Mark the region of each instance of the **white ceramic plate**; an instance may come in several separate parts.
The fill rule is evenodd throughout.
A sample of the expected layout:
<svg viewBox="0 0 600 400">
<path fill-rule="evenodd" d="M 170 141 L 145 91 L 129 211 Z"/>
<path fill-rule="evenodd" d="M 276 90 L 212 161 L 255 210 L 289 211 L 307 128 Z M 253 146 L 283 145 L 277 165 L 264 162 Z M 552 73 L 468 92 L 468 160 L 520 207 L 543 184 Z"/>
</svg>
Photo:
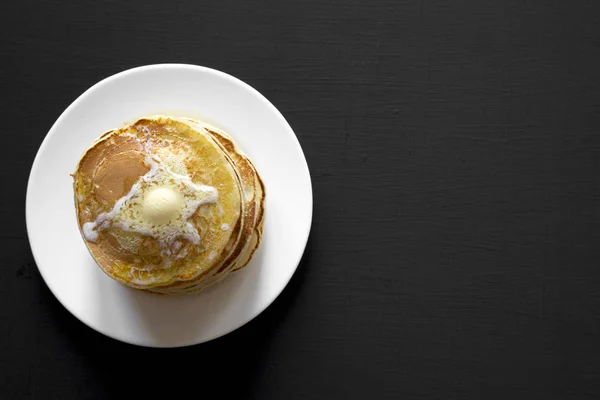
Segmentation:
<svg viewBox="0 0 600 400">
<path fill-rule="evenodd" d="M 300 260 L 308 238 L 312 216 L 312 189 L 308 167 L 301 148 L 291 128 L 275 107 L 252 87 L 229 75 L 212 69 L 191 65 L 165 64 L 135 68 L 112 76 L 91 87 L 68 107 L 53 125 L 43 142 L 33 164 L 27 188 L 26 215 L 28 234 L 34 257 L 42 276 L 53 293 L 70 312 L 90 327 L 110 337 L 133 344 L 156 347 L 174 347 L 201 343 L 218 337 L 238 328 L 258 315 L 279 295 L 291 278 Z M 72 180 L 70 176 L 83 152 L 104 132 L 146 115 L 159 113 L 200 118 L 228 132 L 251 158 L 264 180 L 267 194 L 264 239 L 248 267 L 199 294 L 190 296 L 159 296 L 123 286 L 104 274 L 89 255 L 78 231 L 73 201 Z"/>
</svg>

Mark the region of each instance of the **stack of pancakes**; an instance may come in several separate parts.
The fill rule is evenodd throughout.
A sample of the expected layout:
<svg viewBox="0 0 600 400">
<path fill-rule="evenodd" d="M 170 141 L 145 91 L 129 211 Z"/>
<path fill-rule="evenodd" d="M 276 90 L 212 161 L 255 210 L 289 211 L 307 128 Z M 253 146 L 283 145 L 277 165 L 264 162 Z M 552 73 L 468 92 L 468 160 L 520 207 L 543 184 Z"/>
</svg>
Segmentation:
<svg viewBox="0 0 600 400">
<path fill-rule="evenodd" d="M 265 188 L 253 164 L 227 134 L 205 123 L 187 118 L 153 116 L 142 118 L 130 125 L 105 133 L 85 152 L 73 174 L 76 212 L 80 231 L 90 253 L 104 272 L 116 280 L 131 287 L 166 294 L 194 293 L 201 290 L 247 265 L 260 243 L 264 218 Z"/>
</svg>

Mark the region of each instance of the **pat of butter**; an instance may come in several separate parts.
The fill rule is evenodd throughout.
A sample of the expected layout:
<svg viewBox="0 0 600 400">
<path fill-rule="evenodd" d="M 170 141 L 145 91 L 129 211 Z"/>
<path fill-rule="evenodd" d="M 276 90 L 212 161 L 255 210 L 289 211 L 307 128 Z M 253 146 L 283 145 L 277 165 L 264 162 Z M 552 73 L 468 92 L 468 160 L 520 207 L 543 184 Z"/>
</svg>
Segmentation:
<svg viewBox="0 0 600 400">
<path fill-rule="evenodd" d="M 172 189 L 163 187 L 151 190 L 145 197 L 142 204 L 142 211 L 145 218 L 154 224 L 167 224 L 182 212 L 183 202 L 180 194 Z"/>
</svg>

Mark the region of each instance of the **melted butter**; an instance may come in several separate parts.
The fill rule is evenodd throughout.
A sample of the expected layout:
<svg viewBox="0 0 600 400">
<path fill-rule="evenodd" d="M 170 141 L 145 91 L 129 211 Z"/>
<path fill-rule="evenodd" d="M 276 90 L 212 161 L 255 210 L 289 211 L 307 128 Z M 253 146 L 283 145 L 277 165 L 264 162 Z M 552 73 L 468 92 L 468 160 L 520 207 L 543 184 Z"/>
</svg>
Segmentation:
<svg viewBox="0 0 600 400">
<path fill-rule="evenodd" d="M 145 164 L 151 168 L 133 184 L 129 193 L 117 200 L 111 211 L 102 213 L 93 221 L 83 224 L 82 231 L 86 240 L 93 242 L 97 241 L 99 232 L 113 225 L 126 231 L 134 232 L 153 237 L 157 240 L 162 250 L 161 254 L 167 258 L 165 262 L 169 264 L 169 256 L 177 254 L 182 246 L 179 240 L 183 239 L 195 244 L 199 243 L 200 239 L 198 231 L 188 220 L 202 204 L 216 203 L 218 199 L 218 192 L 214 187 L 194 184 L 189 176 L 175 173 L 157 157 L 148 155 L 145 159 Z"/>
</svg>

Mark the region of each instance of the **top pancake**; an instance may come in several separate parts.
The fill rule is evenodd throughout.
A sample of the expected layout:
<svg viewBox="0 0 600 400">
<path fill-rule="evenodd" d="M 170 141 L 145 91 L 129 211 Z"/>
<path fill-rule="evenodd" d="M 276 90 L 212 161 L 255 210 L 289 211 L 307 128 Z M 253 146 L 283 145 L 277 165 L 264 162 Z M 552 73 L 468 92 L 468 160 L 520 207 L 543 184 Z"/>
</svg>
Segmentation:
<svg viewBox="0 0 600 400">
<path fill-rule="evenodd" d="M 231 159 L 208 133 L 183 121 L 163 116 L 143 118 L 126 127 L 105 133 L 86 151 L 73 174 L 77 217 L 86 244 L 95 260 L 108 275 L 125 284 L 138 288 L 149 289 L 172 285 L 178 282 L 190 282 L 221 268 L 237 249 L 240 240 L 244 240 L 244 194 L 241 188 L 240 175 Z M 131 229 L 129 224 L 112 222 L 104 223 L 97 218 L 104 213 L 109 214 L 131 195 L 134 187 L 139 189 L 139 197 L 158 183 L 149 178 L 154 168 L 162 171 L 164 179 L 193 187 L 209 188 L 194 199 L 199 206 L 187 221 L 198 233 L 200 239 L 196 244 L 184 236 L 165 241 Z M 97 221 L 94 240 L 90 240 L 89 230 L 84 229 L 85 224 Z M 209 199 L 210 190 L 216 190 L 216 202 Z M 130 208 L 137 206 L 128 199 Z"/>
</svg>

